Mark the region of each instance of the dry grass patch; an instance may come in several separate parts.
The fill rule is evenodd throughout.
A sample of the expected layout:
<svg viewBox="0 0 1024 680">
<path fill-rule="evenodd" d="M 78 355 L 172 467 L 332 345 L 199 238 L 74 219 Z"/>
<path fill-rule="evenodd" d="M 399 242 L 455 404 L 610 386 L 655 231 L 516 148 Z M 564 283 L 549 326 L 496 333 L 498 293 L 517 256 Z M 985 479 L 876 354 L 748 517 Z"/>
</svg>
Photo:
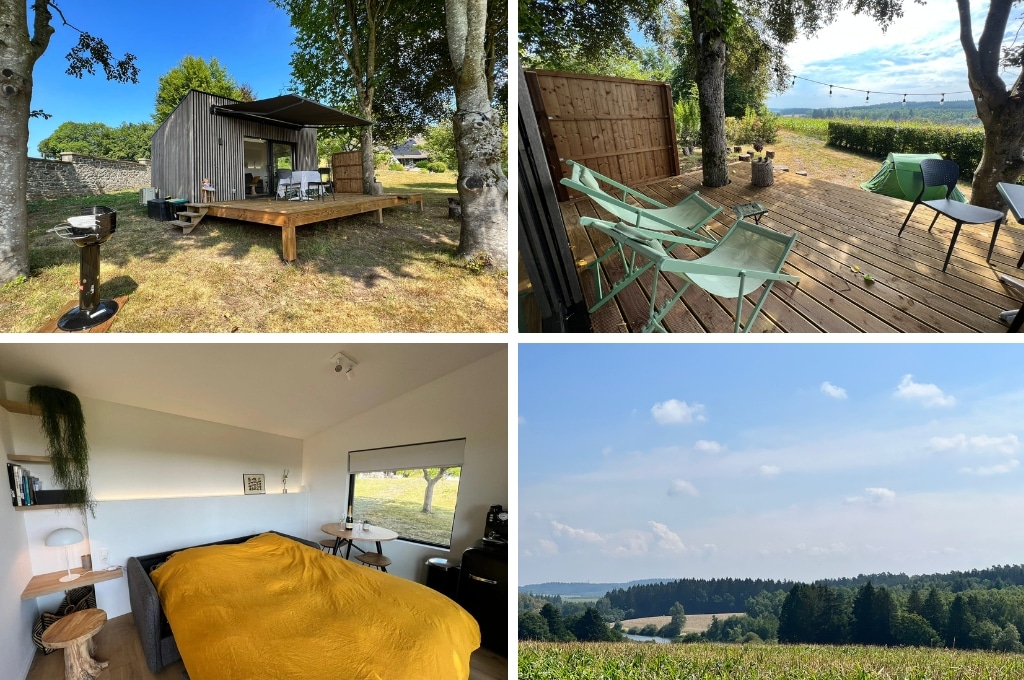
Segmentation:
<svg viewBox="0 0 1024 680">
<path fill-rule="evenodd" d="M 720 620 L 743 615 L 743 613 L 725 613 L 721 614 L 686 614 L 686 623 L 683 629 L 684 633 L 694 632 L 698 633 L 706 631 L 710 627 L 713 617 L 717 616 Z M 652 623 L 660 629 L 671 621 L 671 617 L 666 615 L 631 619 L 622 621 L 623 630 L 628 630 L 635 627 L 642 628 Z"/>
<path fill-rule="evenodd" d="M 372 213 L 297 228 L 298 261 L 283 263 L 279 228 L 207 217 L 190 236 L 163 222 L 149 220 L 135 192 L 73 198 L 29 204 L 30 277 L 0 287 L 0 331 L 29 332 L 45 322 L 76 295 L 79 249 L 45 231 L 85 206 L 103 204 L 118 210 L 117 232 L 102 248 L 101 293 L 104 297 L 131 295 L 131 301 L 118 315 L 110 332 L 505 332 L 507 328 L 507 273 L 483 271 L 456 258 L 460 223 L 447 218 L 447 197 L 455 194 L 455 174 L 380 172 L 378 178 L 391 193 L 424 193 L 424 213 L 406 206 L 385 210 L 384 225 L 377 225 Z"/>
</svg>

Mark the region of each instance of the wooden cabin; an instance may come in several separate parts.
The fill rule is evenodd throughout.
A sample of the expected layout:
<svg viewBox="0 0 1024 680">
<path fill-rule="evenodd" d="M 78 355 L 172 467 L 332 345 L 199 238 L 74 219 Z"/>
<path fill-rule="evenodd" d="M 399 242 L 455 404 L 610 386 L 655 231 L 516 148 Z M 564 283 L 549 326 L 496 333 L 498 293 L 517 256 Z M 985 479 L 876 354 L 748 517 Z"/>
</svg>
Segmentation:
<svg viewBox="0 0 1024 680">
<path fill-rule="evenodd" d="M 152 139 L 152 182 L 161 197 L 177 197 L 199 202 L 203 179 L 208 178 L 215 189 L 214 200 L 227 201 L 272 196 L 277 187 L 278 175 L 281 170 L 315 170 L 319 168 L 316 127 L 370 125 L 370 121 L 353 116 L 295 95 L 286 95 L 250 102 L 241 102 L 225 97 L 191 89 L 155 132 Z"/>
</svg>

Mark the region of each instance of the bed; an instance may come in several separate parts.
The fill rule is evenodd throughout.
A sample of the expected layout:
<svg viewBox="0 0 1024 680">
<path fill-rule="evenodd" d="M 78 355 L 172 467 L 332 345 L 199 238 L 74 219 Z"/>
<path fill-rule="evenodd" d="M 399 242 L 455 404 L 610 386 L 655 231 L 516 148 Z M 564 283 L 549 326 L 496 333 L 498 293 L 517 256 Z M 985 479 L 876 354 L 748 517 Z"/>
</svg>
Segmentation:
<svg viewBox="0 0 1024 680">
<path fill-rule="evenodd" d="M 255 677 L 286 679 L 342 678 L 356 680 L 467 680 L 471 652 L 480 645 L 480 633 L 476 621 L 455 602 L 420 584 L 354 564 L 280 535 L 267 533 L 238 544 L 197 547 L 177 552 L 150 573 L 175 641 L 191 680 L 248 680 Z"/>
</svg>

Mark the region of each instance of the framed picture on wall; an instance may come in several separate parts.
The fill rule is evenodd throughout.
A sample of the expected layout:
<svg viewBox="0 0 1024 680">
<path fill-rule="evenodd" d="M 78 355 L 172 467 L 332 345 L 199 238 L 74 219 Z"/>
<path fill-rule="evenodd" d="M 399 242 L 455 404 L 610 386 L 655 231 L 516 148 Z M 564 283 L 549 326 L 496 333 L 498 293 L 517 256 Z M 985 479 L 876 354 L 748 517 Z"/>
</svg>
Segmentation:
<svg viewBox="0 0 1024 680">
<path fill-rule="evenodd" d="M 243 487 L 245 495 L 264 494 L 266 493 L 265 481 L 265 474 L 243 474 Z"/>
</svg>

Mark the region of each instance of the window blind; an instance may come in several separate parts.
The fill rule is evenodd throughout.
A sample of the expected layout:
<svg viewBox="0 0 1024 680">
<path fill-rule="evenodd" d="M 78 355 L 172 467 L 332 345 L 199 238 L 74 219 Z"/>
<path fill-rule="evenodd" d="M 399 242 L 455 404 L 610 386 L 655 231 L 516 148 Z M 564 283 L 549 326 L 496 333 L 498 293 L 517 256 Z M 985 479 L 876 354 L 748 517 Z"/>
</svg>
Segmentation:
<svg viewBox="0 0 1024 680">
<path fill-rule="evenodd" d="M 456 439 L 381 448 L 352 451 L 348 452 L 348 465 L 350 474 L 369 472 L 432 467 L 447 467 L 462 466 L 464 457 L 465 439 Z"/>
</svg>

